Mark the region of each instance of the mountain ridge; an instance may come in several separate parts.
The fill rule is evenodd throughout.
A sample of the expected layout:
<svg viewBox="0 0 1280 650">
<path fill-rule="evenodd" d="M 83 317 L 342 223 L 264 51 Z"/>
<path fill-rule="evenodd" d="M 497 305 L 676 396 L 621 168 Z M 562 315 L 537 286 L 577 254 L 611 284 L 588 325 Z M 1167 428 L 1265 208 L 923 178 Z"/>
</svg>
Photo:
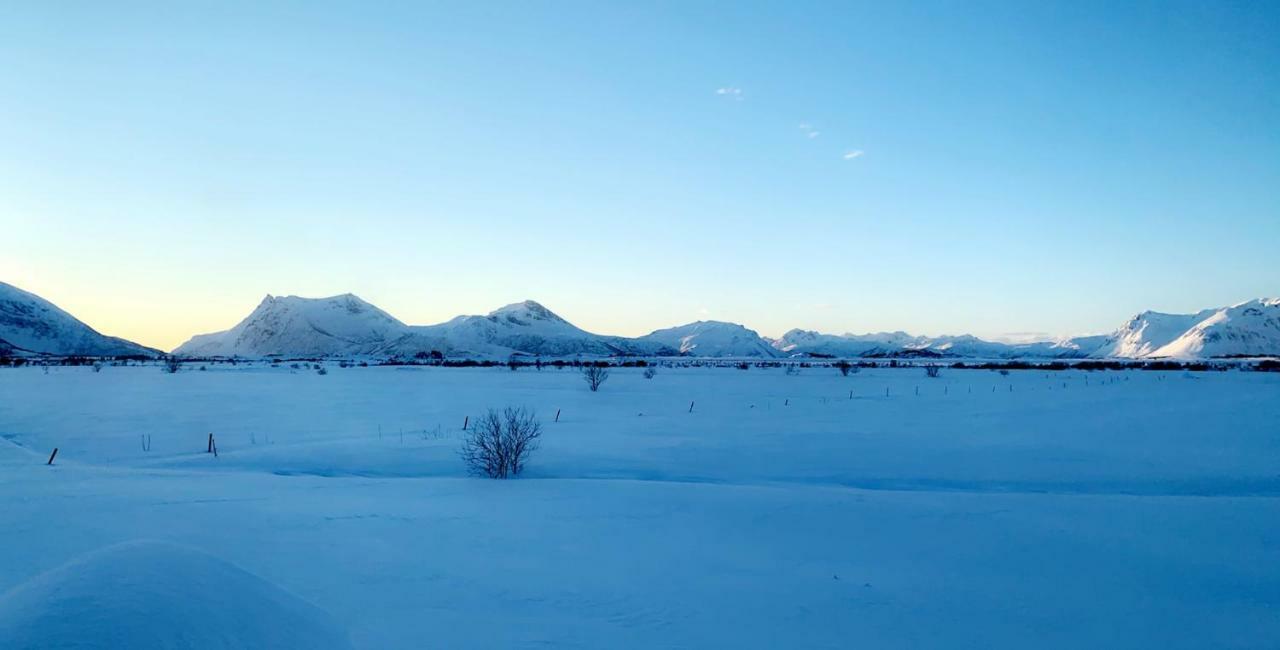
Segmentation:
<svg viewBox="0 0 1280 650">
<path fill-rule="evenodd" d="M 820 357 L 843 358 L 907 356 L 955 358 L 1134 359 L 1185 359 L 1280 355 L 1280 298 L 1260 298 L 1184 315 L 1143 310 L 1110 333 L 1028 343 L 1007 343 L 985 340 L 971 335 L 917 336 L 901 331 L 860 334 L 832 334 L 794 328 L 776 339 L 767 338 L 741 324 L 704 319 L 631 338 L 586 332 L 533 299 L 504 305 L 484 315 L 463 315 L 432 325 L 409 325 L 350 292 L 322 298 L 266 295 L 246 317 L 228 330 L 195 335 L 172 351 L 173 355 L 193 357 L 356 356 L 413 358 L 424 355 L 459 358 L 676 356 L 759 359 Z M 164 353 L 120 338 L 105 336 L 41 297 L 0 281 L 0 354 L 13 355 L 157 356 Z"/>
</svg>

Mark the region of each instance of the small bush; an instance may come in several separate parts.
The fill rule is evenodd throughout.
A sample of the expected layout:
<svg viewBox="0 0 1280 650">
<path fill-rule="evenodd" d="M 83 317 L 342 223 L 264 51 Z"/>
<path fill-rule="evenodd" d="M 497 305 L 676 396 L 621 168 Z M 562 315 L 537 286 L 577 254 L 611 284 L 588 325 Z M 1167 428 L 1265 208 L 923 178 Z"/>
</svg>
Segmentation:
<svg viewBox="0 0 1280 650">
<path fill-rule="evenodd" d="M 584 379 L 588 384 L 591 391 L 596 392 L 599 388 L 607 379 L 609 375 L 609 370 L 605 367 L 592 364 L 590 365 L 584 365 L 582 369 L 582 374 Z"/>
<path fill-rule="evenodd" d="M 647 366 L 643 373 L 643 377 L 646 379 L 652 379 L 656 374 L 656 369 L 652 366 Z"/>
<path fill-rule="evenodd" d="M 926 375 L 931 378 L 936 378 L 940 376 L 941 366 L 937 365 L 926 365 L 925 368 Z"/>
<path fill-rule="evenodd" d="M 503 479 L 520 474 L 532 452 L 536 450 L 541 436 L 541 426 L 533 411 L 522 408 L 507 407 L 501 412 L 491 409 L 466 432 L 459 454 L 472 474 L 492 478 Z"/>
<path fill-rule="evenodd" d="M 317 374 L 322 376 L 328 374 L 328 372 L 326 368 L 317 364 L 316 369 L 317 367 Z"/>
<path fill-rule="evenodd" d="M 181 368 L 181 361 L 174 357 L 169 357 L 164 360 L 163 371 L 169 374 L 176 374 Z"/>
</svg>

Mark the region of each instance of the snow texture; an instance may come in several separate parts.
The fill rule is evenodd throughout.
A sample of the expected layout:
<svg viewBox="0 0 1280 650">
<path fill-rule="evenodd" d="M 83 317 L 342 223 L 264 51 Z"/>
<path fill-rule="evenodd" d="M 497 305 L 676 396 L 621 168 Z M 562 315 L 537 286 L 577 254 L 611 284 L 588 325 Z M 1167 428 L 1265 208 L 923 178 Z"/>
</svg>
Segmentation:
<svg viewBox="0 0 1280 650">
<path fill-rule="evenodd" d="M 596 394 L 572 370 L 337 367 L 325 375 L 244 363 L 168 374 L 153 366 L 0 370 L 0 590 L 51 583 L 38 574 L 106 546 L 143 537 L 208 551 L 327 611 L 360 649 L 539 647 L 930 648 L 1268 648 L 1280 637 L 1280 478 L 1277 474 L 1280 375 L 1259 372 L 1017 371 L 944 370 L 932 379 L 919 368 L 867 369 L 845 378 L 833 368 L 805 368 L 797 376 L 772 368 L 661 368 L 654 379 L 620 367 Z M 82 632 L 147 635 L 151 628 L 202 627 L 197 611 L 234 612 L 244 636 L 273 634 L 259 623 L 291 600 L 203 555 L 148 551 L 104 555 L 60 576 L 86 575 L 81 593 L 109 584 L 174 596 L 141 618 L 83 618 L 78 600 L 41 610 L 48 597 L 17 596 L 3 611 L 26 611 L 21 629 L 55 638 Z M 523 478 L 505 481 L 469 478 L 457 454 L 464 418 L 504 405 L 525 405 L 540 413 L 546 433 Z M 329 629 L 301 609 L 299 630 Z M 220 454 L 204 453 L 212 431 Z M 53 467 L 44 465 L 53 446 L 61 450 Z"/>
<path fill-rule="evenodd" d="M 69 650 L 90 648 L 144 650 L 249 650 L 255 648 L 310 650 L 349 650 L 351 646 L 345 631 L 324 612 L 272 584 L 207 553 L 166 542 L 134 540 L 92 552 L 19 585 L 0 598 L 0 649 Z"/>
</svg>

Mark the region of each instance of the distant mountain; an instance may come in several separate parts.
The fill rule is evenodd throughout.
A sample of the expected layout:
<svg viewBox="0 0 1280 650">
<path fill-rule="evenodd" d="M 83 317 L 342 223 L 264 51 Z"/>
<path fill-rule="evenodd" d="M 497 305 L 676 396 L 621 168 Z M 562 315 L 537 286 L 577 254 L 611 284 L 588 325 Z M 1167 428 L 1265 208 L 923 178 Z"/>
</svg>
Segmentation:
<svg viewBox="0 0 1280 650">
<path fill-rule="evenodd" d="M 451 356 L 485 357 L 492 358 L 513 355 L 547 356 L 551 357 L 583 355 L 604 356 L 654 356 L 675 354 L 670 348 L 658 342 L 589 333 L 573 325 L 537 302 L 529 300 L 502 307 L 484 316 L 460 316 L 441 324 L 410 328 L 409 336 L 383 350 L 404 355 L 421 351 L 429 346 Z"/>
<path fill-rule="evenodd" d="M 173 351 L 176 355 L 191 356 L 250 357 L 275 356 L 351 356 L 360 355 L 413 357 L 421 353 L 437 352 L 453 357 L 502 359 L 514 355 L 559 357 L 580 355 L 609 356 L 674 354 L 670 349 L 656 342 L 593 334 L 577 328 L 538 303 L 530 301 L 508 305 L 483 316 L 460 316 L 442 324 L 423 326 L 409 326 L 352 294 L 324 298 L 266 297 L 250 315 L 230 330 L 196 336 Z"/>
<path fill-rule="evenodd" d="M 1215 310 L 1208 309 L 1194 314 L 1170 314 L 1151 311 L 1145 311 L 1135 316 L 1104 340 L 1100 346 L 1090 352 L 1090 357 L 1141 358 L 1155 355 L 1156 351 L 1178 338 L 1197 323 L 1212 314 Z"/>
<path fill-rule="evenodd" d="M 570 357 L 575 356 L 633 356 L 882 358 L 896 356 L 1005 359 L 1018 358 L 1167 358 L 1280 355 L 1280 299 L 1263 299 L 1186 315 L 1142 312 L 1112 333 L 1044 342 L 1013 344 L 984 340 L 970 335 L 916 336 L 903 331 L 838 335 L 795 329 L 772 341 L 741 325 L 716 321 L 702 321 L 656 331 L 638 338 L 602 335 L 582 330 L 535 301 L 510 304 L 485 315 L 460 316 L 438 325 L 410 326 L 351 294 L 326 298 L 268 297 L 245 319 L 228 331 L 196 336 L 176 349 L 174 353 L 187 356 L 261 357 L 266 356 L 369 356 L 410 358 L 435 352 L 448 357 L 502 359 L 514 356 Z M 20 349 L 26 346 L 0 335 Z"/>
<path fill-rule="evenodd" d="M 716 321 L 698 321 L 689 324 L 655 331 L 637 340 L 642 341 L 651 341 L 676 350 L 680 355 L 710 357 L 736 357 L 769 358 L 781 356 L 780 352 L 756 332 L 738 324 Z"/>
<path fill-rule="evenodd" d="M 304 356 L 355 355 L 372 353 L 407 335 L 409 330 L 408 326 L 376 307 L 351 294 L 345 294 L 326 298 L 312 299 L 295 296 L 278 297 L 267 295 L 251 314 L 231 329 L 216 333 L 197 335 L 174 350 L 175 354 L 186 356 L 257 357 L 273 355 Z"/>
<path fill-rule="evenodd" d="M 43 354 L 64 356 L 73 355 L 96 356 L 157 356 L 159 351 L 116 337 L 105 336 L 46 300 L 0 281 L 0 353 L 10 354 L 15 353 Z"/>
<path fill-rule="evenodd" d="M 901 331 L 856 335 L 832 335 L 803 330 L 791 330 L 772 343 L 776 350 L 791 356 L 873 357 L 935 353 L 945 357 L 1005 358 L 1128 358 L 1132 359 L 1191 358 L 1280 355 L 1280 299 L 1259 299 L 1224 308 L 1207 309 L 1193 314 L 1170 314 L 1148 311 L 1135 316 L 1111 334 L 1084 336 L 1049 342 L 1010 344 L 983 340 L 969 335 L 931 337 L 913 336 Z"/>
<path fill-rule="evenodd" d="M 1196 314 L 1196 323 L 1172 340 L 1162 345 L 1149 354 L 1150 357 L 1187 358 L 1276 355 L 1280 353 L 1280 299 L 1256 299 L 1232 306 Z"/>
</svg>

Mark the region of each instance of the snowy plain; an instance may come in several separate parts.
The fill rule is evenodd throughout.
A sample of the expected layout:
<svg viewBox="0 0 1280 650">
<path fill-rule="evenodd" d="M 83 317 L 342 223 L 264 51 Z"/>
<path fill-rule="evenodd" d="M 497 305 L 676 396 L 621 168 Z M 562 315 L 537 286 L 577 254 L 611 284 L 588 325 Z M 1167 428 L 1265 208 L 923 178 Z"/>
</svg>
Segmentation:
<svg viewBox="0 0 1280 650">
<path fill-rule="evenodd" d="M 0 593 L 105 546 L 142 539 L 176 543 L 224 560 L 322 609 L 347 630 L 355 648 L 628 647 L 983 648 L 1062 647 L 1266 648 L 1280 635 L 1280 374 L 1243 372 L 1023 371 L 946 370 L 929 379 L 920 368 L 868 369 L 844 378 L 834 369 L 661 368 L 652 380 L 618 367 L 597 394 L 571 369 L 328 367 L 328 374 L 257 364 L 164 374 L 156 366 L 0 369 Z M 544 421 L 544 442 L 519 480 L 497 481 L 468 477 L 456 453 L 464 419 L 507 404 L 532 407 Z M 220 454 L 203 453 L 212 431 Z M 43 464 L 54 446 L 61 450 L 53 467 Z"/>
</svg>

